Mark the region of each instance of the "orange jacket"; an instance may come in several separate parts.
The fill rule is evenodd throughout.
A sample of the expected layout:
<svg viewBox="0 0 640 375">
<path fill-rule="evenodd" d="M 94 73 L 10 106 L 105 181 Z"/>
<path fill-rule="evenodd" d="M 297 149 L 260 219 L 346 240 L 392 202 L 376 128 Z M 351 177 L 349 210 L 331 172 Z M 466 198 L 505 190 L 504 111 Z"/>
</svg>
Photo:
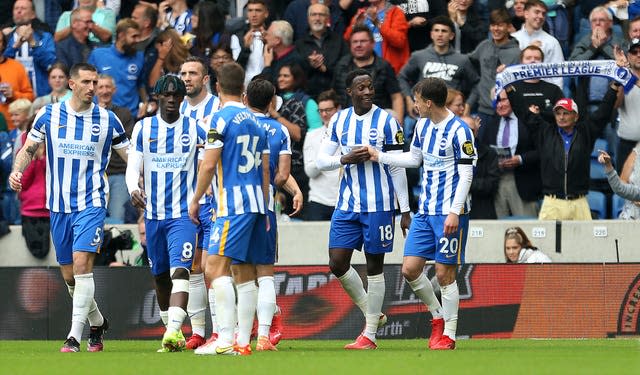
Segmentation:
<svg viewBox="0 0 640 375">
<path fill-rule="evenodd" d="M 383 39 L 382 44 L 382 56 L 393 68 L 397 75 L 400 70 L 406 63 L 410 56 L 410 52 L 407 34 L 408 33 L 409 25 L 401 8 L 391 4 L 388 9 L 383 22 L 379 29 Z M 345 40 L 349 41 L 352 29 L 359 14 L 358 12 L 352 19 L 344 34 Z"/>
<path fill-rule="evenodd" d="M 29 78 L 22 64 L 16 60 L 6 57 L 4 62 L 0 63 L 0 82 L 10 84 L 13 90 L 13 94 L 12 98 L 7 98 L 5 103 L 0 103 L 0 111 L 4 116 L 9 130 L 13 130 L 14 126 L 11 120 L 8 109 L 11 102 L 17 99 L 24 98 L 31 100 L 29 101 L 34 101 L 34 95 Z"/>
</svg>

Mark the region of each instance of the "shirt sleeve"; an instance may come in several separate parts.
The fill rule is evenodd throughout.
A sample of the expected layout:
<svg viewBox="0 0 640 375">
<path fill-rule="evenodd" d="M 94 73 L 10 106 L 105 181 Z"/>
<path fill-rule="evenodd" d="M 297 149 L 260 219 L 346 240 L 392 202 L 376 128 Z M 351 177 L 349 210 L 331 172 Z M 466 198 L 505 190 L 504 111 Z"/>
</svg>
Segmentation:
<svg viewBox="0 0 640 375">
<path fill-rule="evenodd" d="M 205 149 L 209 149 L 222 148 L 224 144 L 223 140 L 225 132 L 226 123 L 224 119 L 216 114 L 211 120 L 210 127 L 207 133 L 207 137 L 205 145 Z"/>
<path fill-rule="evenodd" d="M 50 106 L 45 106 L 39 110 L 34 120 L 33 125 L 28 135 L 28 138 L 35 142 L 40 143 L 44 142 L 46 134 L 47 129 L 47 125 L 50 111 Z"/>
</svg>

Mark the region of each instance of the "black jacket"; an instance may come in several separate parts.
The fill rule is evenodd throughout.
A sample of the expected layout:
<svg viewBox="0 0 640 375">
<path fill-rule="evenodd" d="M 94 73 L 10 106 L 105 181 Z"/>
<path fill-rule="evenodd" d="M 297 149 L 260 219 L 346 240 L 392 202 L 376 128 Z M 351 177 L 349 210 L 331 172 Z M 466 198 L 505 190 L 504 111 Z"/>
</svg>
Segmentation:
<svg viewBox="0 0 640 375">
<path fill-rule="evenodd" d="M 574 128 L 574 133 L 568 153 L 564 152 L 564 145 L 557 124 L 544 121 L 542 117 L 526 110 L 512 98 L 512 93 L 508 94 L 517 117 L 523 120 L 533 135 L 540 157 L 540 166 L 543 194 L 564 196 L 571 195 L 584 195 L 588 193 L 590 178 L 590 161 L 591 153 L 598 135 L 606 125 L 616 100 L 617 90 L 609 88 L 596 112 L 589 116 L 587 108 L 579 108 L 580 116 Z"/>
<path fill-rule="evenodd" d="M 537 201 L 541 195 L 540 160 L 539 153 L 535 146 L 534 140 L 528 128 L 519 117 L 518 124 L 518 139 L 515 154 L 521 156 L 523 164 L 513 170 L 517 189 L 520 197 L 524 201 Z M 492 120 L 482 126 L 479 135 L 479 143 L 495 147 L 500 123 L 500 116 L 493 116 Z"/>
<path fill-rule="evenodd" d="M 374 62 L 370 65 L 361 68 L 368 71 L 372 74 L 375 92 L 373 102 L 379 107 L 385 109 L 392 107 L 391 95 L 400 92 L 400 86 L 392 67 L 387 61 L 375 55 Z M 336 92 L 338 96 L 343 108 L 352 106 L 351 97 L 346 94 L 346 78 L 349 72 L 358 68 L 353 62 L 353 57 L 349 54 L 340 59 L 335 69 L 332 86 Z"/>
<path fill-rule="evenodd" d="M 324 64 L 327 69 L 324 73 L 311 67 L 307 70 L 307 88 L 306 93 L 315 98 L 323 91 L 330 89 L 336 65 L 340 58 L 349 53 L 349 50 L 343 38 L 337 33 L 328 30 L 322 42 L 322 47 L 318 47 L 314 36 L 308 33 L 303 37 L 296 41 L 296 49 L 301 56 L 305 59 L 315 51 L 324 56 Z"/>
<path fill-rule="evenodd" d="M 471 204 L 470 219 L 497 219 L 494 202 L 494 198 L 498 188 L 500 177 L 500 173 L 498 167 L 498 157 L 495 150 L 484 144 L 477 142 L 477 147 L 478 157 L 470 190 L 471 196 Z"/>
</svg>

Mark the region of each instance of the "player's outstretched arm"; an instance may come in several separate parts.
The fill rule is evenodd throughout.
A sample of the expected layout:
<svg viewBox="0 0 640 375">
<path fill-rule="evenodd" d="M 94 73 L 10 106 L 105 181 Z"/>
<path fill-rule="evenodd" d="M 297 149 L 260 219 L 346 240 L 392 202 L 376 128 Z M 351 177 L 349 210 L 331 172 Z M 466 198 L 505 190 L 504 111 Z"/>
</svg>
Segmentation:
<svg viewBox="0 0 640 375">
<path fill-rule="evenodd" d="M 396 167 L 407 168 L 415 168 L 419 167 L 422 161 L 422 153 L 420 149 L 416 147 L 411 146 L 410 152 L 400 153 L 396 153 L 378 152 L 377 161 L 380 163 L 385 164 Z"/>
<path fill-rule="evenodd" d="M 291 194 L 293 198 L 292 202 L 293 212 L 288 216 L 294 217 L 299 214 L 303 207 L 303 203 L 304 199 L 303 194 L 297 182 L 293 176 L 289 175 L 289 177 L 283 186 L 284 190 Z"/>
<path fill-rule="evenodd" d="M 13 170 L 9 177 L 9 182 L 11 189 L 18 192 L 21 191 L 22 187 L 21 181 L 23 172 L 28 166 L 35 155 L 38 149 L 40 144 L 27 137 L 24 145 L 17 154 L 14 161 Z"/>
</svg>

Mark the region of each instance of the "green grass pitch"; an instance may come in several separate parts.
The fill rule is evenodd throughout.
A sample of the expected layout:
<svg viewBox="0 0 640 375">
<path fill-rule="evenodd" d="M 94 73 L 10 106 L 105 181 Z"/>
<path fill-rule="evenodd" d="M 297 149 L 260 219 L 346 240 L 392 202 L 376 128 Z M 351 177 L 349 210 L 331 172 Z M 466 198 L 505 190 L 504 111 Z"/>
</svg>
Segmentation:
<svg viewBox="0 0 640 375">
<path fill-rule="evenodd" d="M 378 350 L 370 351 L 347 352 L 341 348 L 348 341 L 308 340 L 282 340 L 278 352 L 256 353 L 249 357 L 197 356 L 191 352 L 173 353 L 155 353 L 160 341 L 105 341 L 105 353 L 86 353 L 86 341 L 82 342 L 82 353 L 58 353 L 62 341 L 0 341 L 0 374 L 20 375 L 25 374 L 186 374 L 246 374 L 269 375 L 302 374 L 507 374 L 640 374 L 640 339 L 621 339 L 545 340 L 487 339 L 459 340 L 457 350 L 438 352 L 425 350 L 426 340 L 380 340 Z"/>
</svg>

